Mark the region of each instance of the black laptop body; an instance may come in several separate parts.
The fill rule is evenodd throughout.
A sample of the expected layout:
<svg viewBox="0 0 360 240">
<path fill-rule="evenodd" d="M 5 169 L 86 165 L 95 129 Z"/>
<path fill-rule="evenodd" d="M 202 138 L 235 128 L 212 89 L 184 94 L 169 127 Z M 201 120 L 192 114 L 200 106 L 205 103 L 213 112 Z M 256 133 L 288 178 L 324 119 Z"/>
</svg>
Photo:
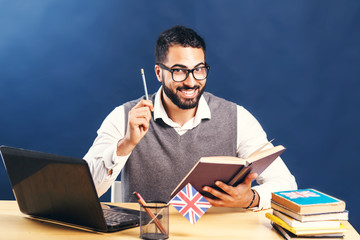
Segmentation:
<svg viewBox="0 0 360 240">
<path fill-rule="evenodd" d="M 9 147 L 1 146 L 0 149 L 1 153 L 17 203 L 22 213 L 38 218 L 49 219 L 87 228 L 97 231 L 106 232 L 111 232 L 139 226 L 139 211 L 125 208 L 110 206 L 102 207 L 99 201 L 87 162 L 82 159 Z M 110 219 L 105 219 L 108 214 Z"/>
</svg>

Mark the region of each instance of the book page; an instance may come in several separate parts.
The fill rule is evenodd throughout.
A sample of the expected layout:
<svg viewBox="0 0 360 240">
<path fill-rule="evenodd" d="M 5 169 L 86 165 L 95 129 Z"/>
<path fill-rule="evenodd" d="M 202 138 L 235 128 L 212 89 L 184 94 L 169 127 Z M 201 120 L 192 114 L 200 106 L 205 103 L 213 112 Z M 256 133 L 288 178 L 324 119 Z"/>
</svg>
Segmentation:
<svg viewBox="0 0 360 240">
<path fill-rule="evenodd" d="M 256 161 L 267 157 L 268 156 L 278 153 L 279 156 L 285 149 L 286 148 L 281 145 L 261 151 L 250 157 L 246 159 L 246 166 L 247 166 Z"/>
</svg>

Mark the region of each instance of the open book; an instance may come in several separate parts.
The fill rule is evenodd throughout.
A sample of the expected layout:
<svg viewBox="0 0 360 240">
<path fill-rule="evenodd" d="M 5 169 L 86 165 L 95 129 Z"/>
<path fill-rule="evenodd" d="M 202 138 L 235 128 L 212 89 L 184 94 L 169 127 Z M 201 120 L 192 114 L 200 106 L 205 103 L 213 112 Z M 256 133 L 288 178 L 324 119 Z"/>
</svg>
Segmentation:
<svg viewBox="0 0 360 240">
<path fill-rule="evenodd" d="M 259 175 L 286 149 L 280 145 L 265 150 L 260 151 L 257 150 L 246 159 L 242 159 L 237 157 L 225 156 L 203 157 L 199 160 L 173 191 L 170 198 L 173 198 L 183 187 L 189 183 L 199 192 L 203 195 L 211 198 L 215 197 L 201 189 L 205 186 L 209 186 L 214 188 L 220 190 L 214 183 L 218 180 L 232 186 L 235 186 L 243 181 L 250 172 L 255 172 Z"/>
</svg>

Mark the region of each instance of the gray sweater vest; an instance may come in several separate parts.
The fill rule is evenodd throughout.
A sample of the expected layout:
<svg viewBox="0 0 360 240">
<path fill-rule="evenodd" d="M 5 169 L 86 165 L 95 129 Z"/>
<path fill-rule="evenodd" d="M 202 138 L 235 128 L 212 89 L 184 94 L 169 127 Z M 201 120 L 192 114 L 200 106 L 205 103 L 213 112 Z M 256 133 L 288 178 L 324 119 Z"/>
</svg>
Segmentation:
<svg viewBox="0 0 360 240">
<path fill-rule="evenodd" d="M 140 193 L 146 201 L 154 200 L 168 202 L 172 192 L 182 179 L 200 158 L 206 156 L 236 156 L 237 130 L 237 109 L 236 104 L 217 97 L 205 91 L 204 96 L 210 108 L 211 114 L 211 119 L 203 119 L 201 123 L 181 136 L 171 127 L 167 125 L 160 119 L 157 120 L 151 119 L 149 131 L 134 149 L 122 171 L 121 178 L 123 189 L 123 201 L 128 202 L 133 202 L 137 199 L 131 194 L 135 191 Z M 139 99 L 124 104 L 126 120 L 129 110 L 141 100 Z M 150 97 L 154 102 L 155 94 Z"/>
</svg>

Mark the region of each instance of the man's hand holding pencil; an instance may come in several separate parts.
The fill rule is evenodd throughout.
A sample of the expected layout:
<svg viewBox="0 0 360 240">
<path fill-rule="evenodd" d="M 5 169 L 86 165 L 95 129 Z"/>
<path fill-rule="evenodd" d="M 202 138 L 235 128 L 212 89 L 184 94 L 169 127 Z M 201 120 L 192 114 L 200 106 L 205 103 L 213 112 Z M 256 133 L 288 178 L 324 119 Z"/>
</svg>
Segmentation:
<svg viewBox="0 0 360 240">
<path fill-rule="evenodd" d="M 154 107 L 152 101 L 148 99 L 148 95 L 147 91 L 145 78 L 144 74 L 143 69 L 141 70 L 144 87 L 145 92 L 146 100 L 142 100 L 138 103 L 129 111 L 128 116 L 127 130 L 124 138 L 118 142 L 117 151 L 117 156 L 125 156 L 131 153 L 135 147 L 145 135 L 148 131 L 151 118 L 151 113 Z"/>
</svg>

